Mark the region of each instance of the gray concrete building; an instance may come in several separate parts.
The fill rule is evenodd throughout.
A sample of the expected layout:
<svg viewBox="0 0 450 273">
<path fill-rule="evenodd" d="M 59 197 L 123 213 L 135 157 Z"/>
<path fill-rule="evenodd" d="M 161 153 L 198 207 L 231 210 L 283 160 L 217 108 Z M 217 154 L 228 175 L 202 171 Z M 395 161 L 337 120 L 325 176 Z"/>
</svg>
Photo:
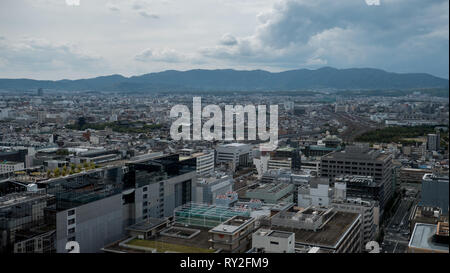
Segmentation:
<svg viewBox="0 0 450 273">
<path fill-rule="evenodd" d="M 374 181 L 382 190 L 379 201 L 381 210 L 383 211 L 385 204 L 393 195 L 395 185 L 394 182 L 392 168 L 392 155 L 388 153 L 379 150 L 371 149 L 368 144 L 361 144 L 359 145 L 349 146 L 343 151 L 331 153 L 322 157 L 321 160 L 321 176 L 333 178 L 340 176 L 346 175 L 369 176 L 373 177 Z"/>
</svg>

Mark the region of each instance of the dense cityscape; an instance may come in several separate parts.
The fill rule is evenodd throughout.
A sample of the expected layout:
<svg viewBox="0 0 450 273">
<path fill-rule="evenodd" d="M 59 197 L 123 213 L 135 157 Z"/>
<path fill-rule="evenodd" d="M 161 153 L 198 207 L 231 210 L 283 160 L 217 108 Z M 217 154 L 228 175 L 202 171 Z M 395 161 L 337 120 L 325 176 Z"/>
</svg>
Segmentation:
<svg viewBox="0 0 450 273">
<path fill-rule="evenodd" d="M 136 94 L 48 91 L 41 88 L 35 91 L 2 93 L 0 123 L 0 171 L 1 251 L 19 253 L 64 253 L 68 242 L 77 241 L 81 252 L 201 252 L 250 253 L 268 252 L 307 253 L 369 252 L 368 242 L 376 241 L 382 253 L 427 252 L 447 252 L 448 224 L 448 128 L 449 110 L 448 97 L 430 97 L 417 90 L 408 95 L 391 97 L 377 96 L 346 97 L 330 91 L 319 91 L 312 95 L 244 95 L 237 93 L 202 96 L 202 103 L 224 105 L 252 104 L 256 105 L 277 104 L 279 108 L 279 141 L 277 149 L 271 152 L 259 151 L 259 141 L 217 141 L 171 140 L 169 129 L 173 120 L 169 114 L 171 108 L 178 104 L 192 105 L 192 94 Z M 415 236 L 437 237 L 426 244 Z"/>
<path fill-rule="evenodd" d="M 63 270 L 103 272 L 109 267 L 116 271 L 187 272 L 286 272 L 304 270 L 377 270 L 408 271 L 422 264 L 440 270 L 449 256 L 449 0 L 146 0 L 0 0 L 0 226 L 0 270 Z"/>
</svg>

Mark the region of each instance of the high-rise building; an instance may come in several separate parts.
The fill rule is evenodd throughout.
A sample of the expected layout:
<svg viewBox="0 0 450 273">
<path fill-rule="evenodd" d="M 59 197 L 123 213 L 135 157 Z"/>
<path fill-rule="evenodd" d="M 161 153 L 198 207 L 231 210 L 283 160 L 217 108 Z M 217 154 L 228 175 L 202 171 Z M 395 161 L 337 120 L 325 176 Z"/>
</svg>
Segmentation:
<svg viewBox="0 0 450 273">
<path fill-rule="evenodd" d="M 326 177 L 333 178 L 345 175 L 362 176 L 372 176 L 375 184 L 380 187 L 382 191 L 379 198 L 380 205 L 380 209 L 383 210 L 386 203 L 393 195 L 394 188 L 394 184 L 392 168 L 392 155 L 389 153 L 369 148 L 368 144 L 359 144 L 361 145 L 348 146 L 344 151 L 334 152 L 324 156 L 321 159 L 321 176 Z"/>
<path fill-rule="evenodd" d="M 70 241 L 75 241 L 79 243 L 81 252 L 99 252 L 102 247 L 120 239 L 125 235 L 127 227 L 136 223 L 151 218 L 162 218 L 172 216 L 175 208 L 194 200 L 195 196 L 196 170 L 195 160 L 179 161 L 179 154 L 131 162 L 126 165 L 112 166 L 91 170 L 68 176 L 55 178 L 37 183 L 40 188 L 45 188 L 47 193 L 55 196 L 55 206 L 50 208 L 55 211 L 56 239 L 56 253 L 66 252 L 66 244 Z"/>
<path fill-rule="evenodd" d="M 438 151 L 440 148 L 440 137 L 439 133 L 435 134 L 428 134 L 427 139 L 427 150 L 430 151 Z"/>
</svg>

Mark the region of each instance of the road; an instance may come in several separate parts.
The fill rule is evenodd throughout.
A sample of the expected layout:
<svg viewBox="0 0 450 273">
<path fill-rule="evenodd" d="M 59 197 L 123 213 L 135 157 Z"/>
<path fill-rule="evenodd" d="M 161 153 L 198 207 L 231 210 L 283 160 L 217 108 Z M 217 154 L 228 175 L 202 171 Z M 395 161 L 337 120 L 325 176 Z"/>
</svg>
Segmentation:
<svg viewBox="0 0 450 273">
<path fill-rule="evenodd" d="M 383 252 L 392 253 L 402 253 L 406 252 L 408 246 L 410 233 L 409 222 L 409 217 L 412 209 L 416 200 L 414 197 L 403 197 L 394 214 L 391 218 L 385 229 L 385 234 L 382 246 Z"/>
</svg>

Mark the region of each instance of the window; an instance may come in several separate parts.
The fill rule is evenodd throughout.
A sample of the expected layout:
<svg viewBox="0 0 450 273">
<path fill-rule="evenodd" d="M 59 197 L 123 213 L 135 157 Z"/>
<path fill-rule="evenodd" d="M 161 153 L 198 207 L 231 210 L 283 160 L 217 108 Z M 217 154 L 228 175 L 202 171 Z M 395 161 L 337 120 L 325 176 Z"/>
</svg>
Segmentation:
<svg viewBox="0 0 450 273">
<path fill-rule="evenodd" d="M 279 242 L 271 241 L 270 240 L 270 244 L 277 245 L 279 245 Z"/>
<path fill-rule="evenodd" d="M 143 192 L 146 192 L 148 189 L 148 187 L 144 187 L 143 190 Z"/>
<path fill-rule="evenodd" d="M 75 228 L 70 228 L 68 231 L 69 234 L 74 233 L 75 233 Z"/>
<path fill-rule="evenodd" d="M 68 225 L 76 224 L 75 223 L 75 219 L 72 219 L 68 220 Z"/>
<path fill-rule="evenodd" d="M 144 194 L 143 197 L 145 199 L 149 196 L 146 194 Z"/>
<path fill-rule="evenodd" d="M 68 212 L 68 216 L 71 216 L 75 214 L 75 210 L 73 209 L 74 210 L 69 210 Z"/>
</svg>

